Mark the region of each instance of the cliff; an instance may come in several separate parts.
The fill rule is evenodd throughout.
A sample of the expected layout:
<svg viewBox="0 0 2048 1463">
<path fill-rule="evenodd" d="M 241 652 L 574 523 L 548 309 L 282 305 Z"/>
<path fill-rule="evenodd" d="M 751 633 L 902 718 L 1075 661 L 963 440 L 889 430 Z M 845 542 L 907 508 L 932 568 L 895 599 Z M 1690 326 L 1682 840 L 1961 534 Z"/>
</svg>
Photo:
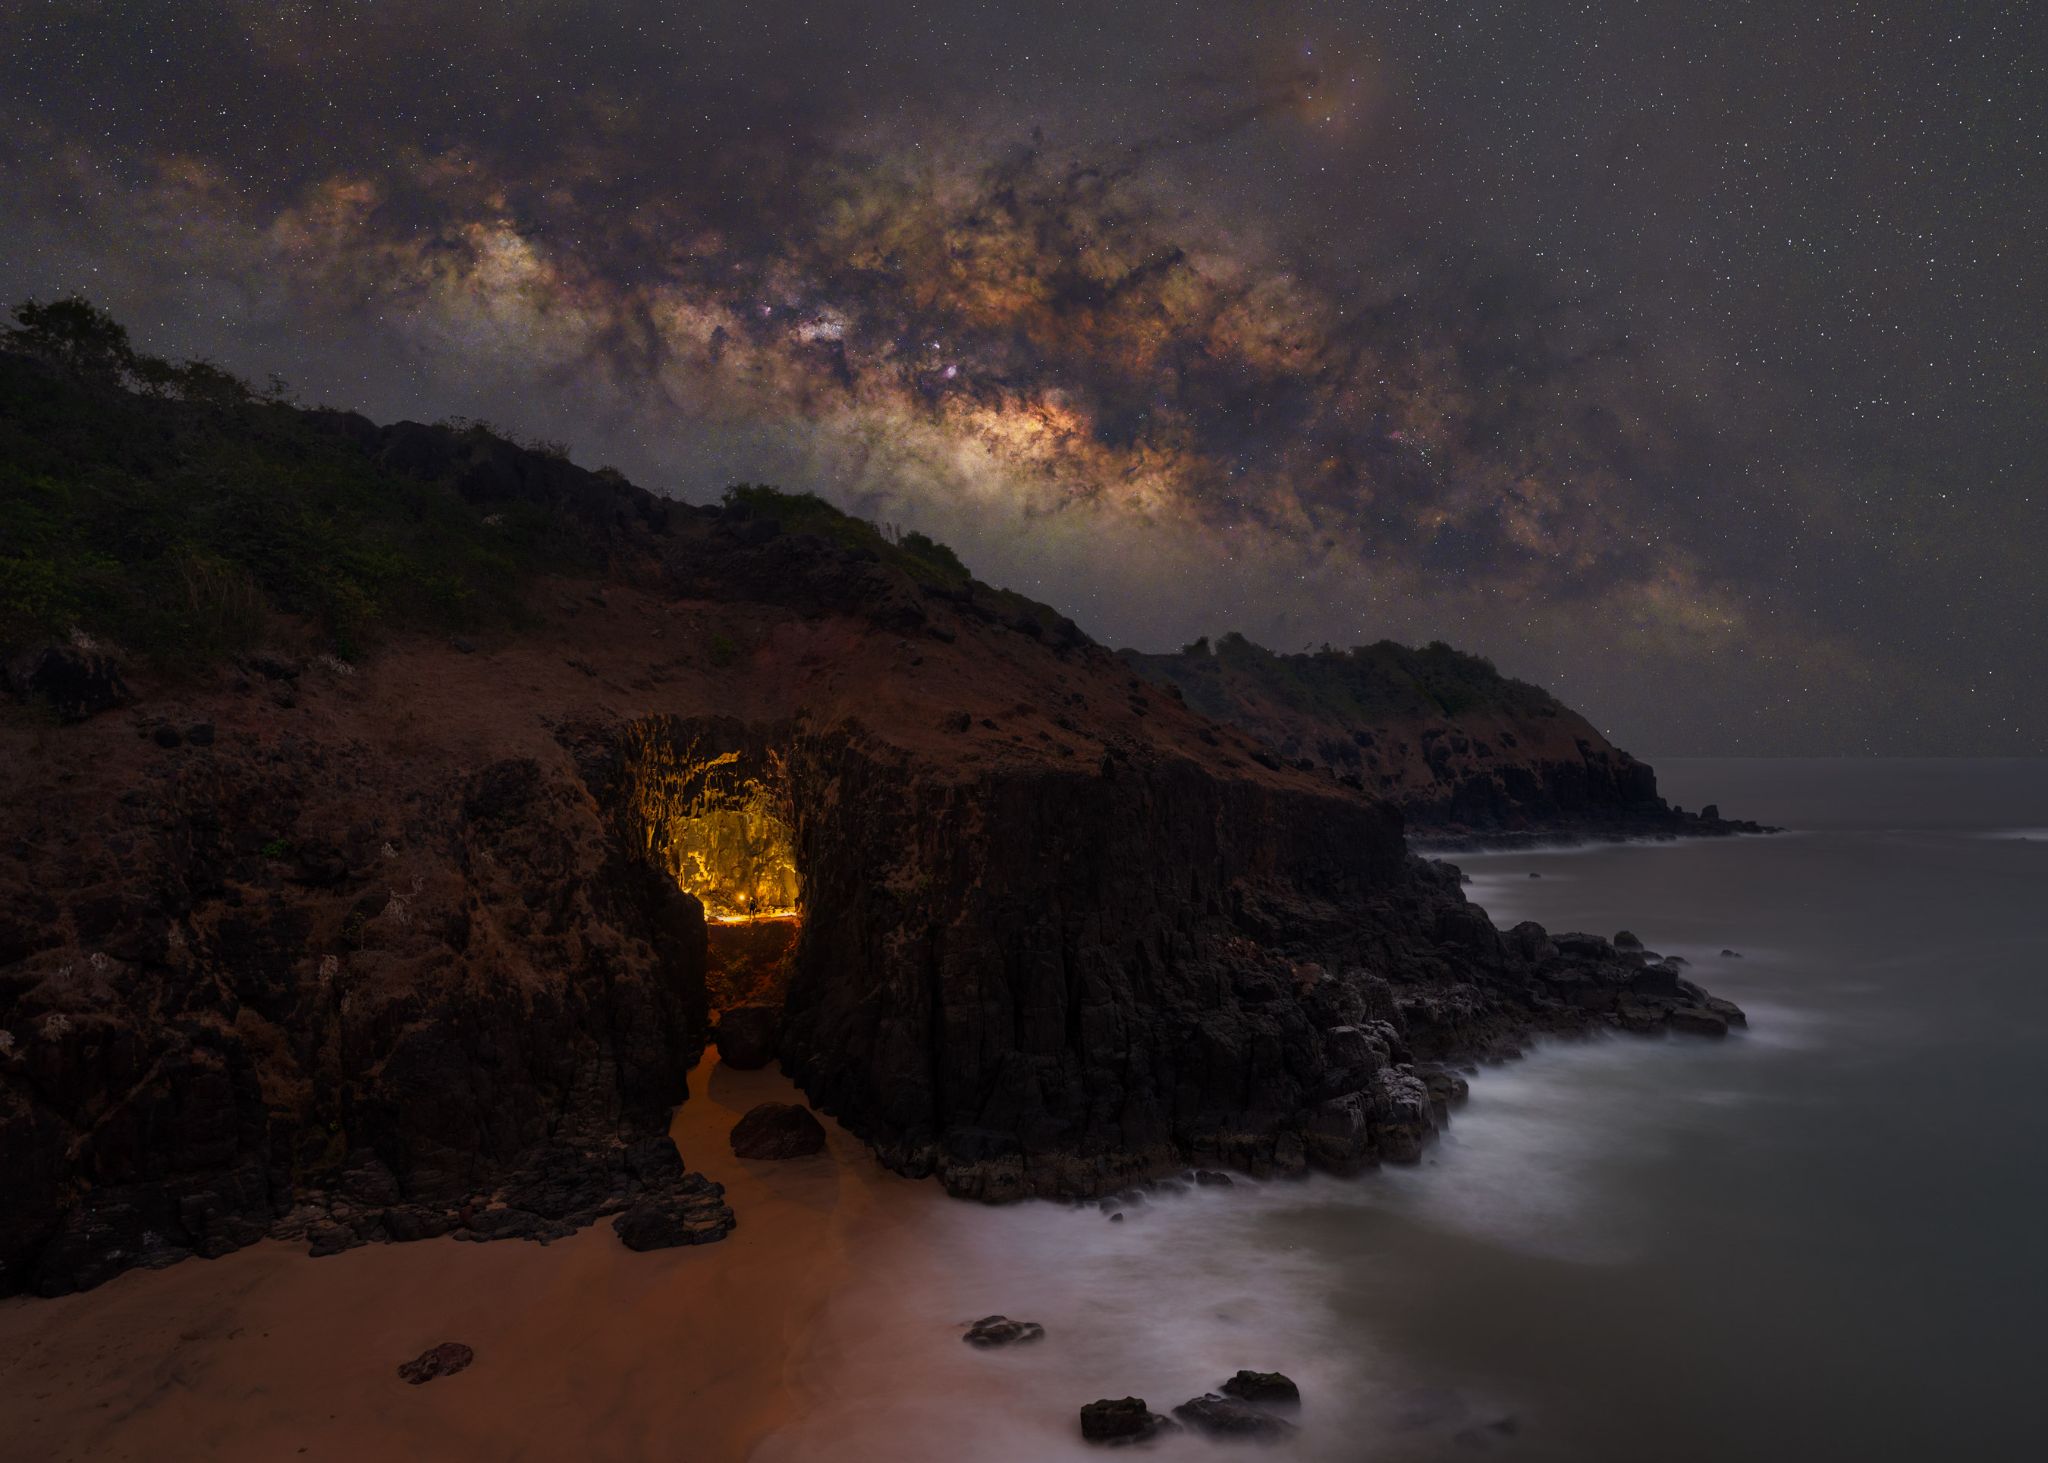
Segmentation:
<svg viewBox="0 0 2048 1463">
<path fill-rule="evenodd" d="M 1437 642 L 1419 650 L 1387 641 L 1343 651 L 1277 655 L 1234 633 L 1168 654 L 1120 653 L 1138 674 L 1177 691 L 1191 708 L 1250 733 L 1277 759 L 1300 768 L 1323 768 L 1400 806 L 1415 845 L 1438 850 L 1591 839 L 1660 838 L 1768 831 L 1753 822 L 1723 819 L 1715 806 L 1695 814 L 1669 805 L 1658 793 L 1654 770 L 1614 745 L 1584 718 L 1539 687 L 1503 676 L 1489 662 Z"/>
<path fill-rule="evenodd" d="M 0 719 L 0 1199 L 0 1292 L 63 1293 L 134 1266 L 224 1252 L 267 1232 L 304 1236 L 318 1253 L 373 1239 L 547 1237 L 660 1193 L 699 1202 L 661 1134 L 711 1026 L 721 932 L 794 924 L 787 970 L 767 985 L 786 1070 L 887 1163 L 980 1198 L 1094 1194 L 1200 1162 L 1268 1174 L 1412 1158 L 1463 1083 L 1436 1063 L 1505 1050 L 1531 1030 L 1724 1028 L 1741 1017 L 1650 954 L 1524 926 L 1501 934 L 1460 894 L 1456 872 L 1409 856 L 1398 810 L 1373 793 L 1279 759 L 1143 678 L 1052 610 L 974 581 L 944 549 L 912 534 L 898 543 L 813 499 L 742 489 L 721 508 L 688 507 L 468 425 L 429 427 L 251 401 L 150 398 L 0 356 L 0 446 L 6 447 L 9 710 Z"/>
</svg>

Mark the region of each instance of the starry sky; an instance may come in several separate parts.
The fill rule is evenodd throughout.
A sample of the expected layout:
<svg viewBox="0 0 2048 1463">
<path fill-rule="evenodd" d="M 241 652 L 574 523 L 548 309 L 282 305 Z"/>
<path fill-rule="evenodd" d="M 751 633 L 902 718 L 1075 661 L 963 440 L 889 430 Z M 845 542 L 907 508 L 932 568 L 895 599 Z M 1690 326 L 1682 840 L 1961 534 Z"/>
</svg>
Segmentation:
<svg viewBox="0 0 2048 1463">
<path fill-rule="evenodd" d="M 980 576 L 1048 599 L 1105 642 L 1160 649 L 1235 628 L 1277 649 L 1442 637 L 1557 691 L 1630 749 L 1651 754 L 2048 754 L 2048 277 L 2048 6 L 2016 3 L 1597 3 L 848 3 L 820 7 L 567 0 L 272 0 L 0 2 L 0 289 L 8 300 L 81 291 L 118 314 L 145 348 L 287 379 L 298 397 L 391 418 L 480 417 L 696 502 L 737 481 L 772 481 L 953 543 Z"/>
</svg>

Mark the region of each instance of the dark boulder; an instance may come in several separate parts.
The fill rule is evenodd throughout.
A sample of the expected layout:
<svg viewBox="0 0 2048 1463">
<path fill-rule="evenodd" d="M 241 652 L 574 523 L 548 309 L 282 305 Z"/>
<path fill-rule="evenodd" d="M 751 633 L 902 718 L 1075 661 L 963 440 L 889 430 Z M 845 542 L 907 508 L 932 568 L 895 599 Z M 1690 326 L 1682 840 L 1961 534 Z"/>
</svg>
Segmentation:
<svg viewBox="0 0 2048 1463">
<path fill-rule="evenodd" d="M 988 1348 L 1033 1342 L 1043 1339 L 1045 1332 L 1043 1326 L 1034 1322 L 1012 1320 L 1000 1315 L 992 1315 L 977 1321 L 968 1329 L 963 1338 L 968 1344 L 983 1348 Z"/>
<path fill-rule="evenodd" d="M 742 1158 L 777 1160 L 821 1153 L 826 1143 L 825 1130 L 808 1108 L 795 1104 L 765 1103 L 752 1108 L 732 1129 L 730 1139 L 735 1155 Z"/>
<path fill-rule="evenodd" d="M 410 1384 L 419 1385 L 438 1377 L 452 1375 L 467 1368 L 475 1358 L 472 1348 L 460 1343 L 448 1342 L 430 1348 L 411 1361 L 401 1364 L 397 1373 Z"/>
<path fill-rule="evenodd" d="M 725 1011 L 719 1018 L 715 1040 L 721 1064 L 737 1070 L 756 1070 L 767 1066 L 775 1060 L 777 1036 L 782 1014 L 780 1007 L 765 1005 L 740 1005 Z"/>
<path fill-rule="evenodd" d="M 1293 1425 L 1239 1398 L 1207 1394 L 1174 1407 L 1174 1416 L 1192 1429 L 1212 1436 L 1265 1441 L 1274 1441 L 1294 1431 Z"/>
<path fill-rule="evenodd" d="M 736 1225 L 733 1210 L 723 1201 L 724 1187 L 692 1174 L 676 1186 L 670 1193 L 633 1204 L 613 1220 L 614 1231 L 629 1249 L 640 1251 L 716 1242 L 728 1236 Z"/>
<path fill-rule="evenodd" d="M 1150 1412 L 1143 1398 L 1127 1397 L 1120 1399 L 1103 1399 L 1083 1406 L 1080 1410 L 1081 1435 L 1088 1442 L 1113 1446 L 1143 1442 L 1177 1426 L 1169 1418 Z"/>
<path fill-rule="evenodd" d="M 113 661 L 105 655 L 52 645 L 25 654 L 6 667 L 6 683 L 17 697 L 46 701 L 62 722 L 75 723 L 134 699 Z"/>
<path fill-rule="evenodd" d="M 1667 1022 L 1674 1031 L 1716 1038 L 1727 1036 L 1729 1027 L 1727 1019 L 1715 1012 L 1701 1007 L 1691 1006 L 1678 1006 L 1671 1011 Z"/>
<path fill-rule="evenodd" d="M 1301 1399 L 1298 1385 L 1282 1373 L 1239 1370 L 1232 1378 L 1222 1384 L 1221 1392 L 1251 1403 L 1273 1405 L 1298 1405 Z"/>
</svg>

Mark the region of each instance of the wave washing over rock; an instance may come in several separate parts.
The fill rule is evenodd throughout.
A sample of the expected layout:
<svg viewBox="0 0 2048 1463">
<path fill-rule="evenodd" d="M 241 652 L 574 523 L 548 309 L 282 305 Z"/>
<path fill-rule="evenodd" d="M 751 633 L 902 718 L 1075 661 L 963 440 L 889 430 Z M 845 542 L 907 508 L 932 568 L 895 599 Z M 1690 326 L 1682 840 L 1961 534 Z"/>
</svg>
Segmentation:
<svg viewBox="0 0 2048 1463">
<path fill-rule="evenodd" d="M 1641 948 L 1524 925 L 1503 933 L 1463 897 L 1455 870 L 1410 856 L 1396 807 L 1321 770 L 1286 764 L 1152 684 L 1050 609 L 979 583 L 929 539 L 891 539 L 811 498 L 743 489 L 719 509 L 671 502 L 472 427 L 391 426 L 273 404 L 146 400 L 4 360 L 8 441 L 59 482 L 120 439 L 124 471 L 195 493 L 189 459 L 232 439 L 282 500 L 350 483 L 355 512 L 431 521 L 464 543 L 534 522 L 573 559 L 526 565 L 507 618 L 459 635 L 393 622 L 374 649 L 343 660 L 286 598 L 265 644 L 176 671 L 84 637 L 22 645 L 7 657 L 21 705 L 0 728 L 10 795 L 0 819 L 0 1292 L 65 1293 L 133 1267 L 228 1251 L 268 1232 L 307 1238 L 316 1252 L 431 1235 L 548 1239 L 637 1206 L 670 1205 L 677 1235 L 719 1230 L 715 1199 L 660 1136 L 707 1036 L 724 932 L 793 927 L 784 964 L 747 978 L 748 1003 L 782 1006 L 774 1045 L 801 1089 L 894 1167 L 979 1199 L 1095 1195 L 1195 1165 L 1277 1175 L 1412 1160 L 1463 1087 L 1454 1065 L 1512 1050 L 1531 1031 L 1721 1029 L 1741 1015 Z"/>
</svg>

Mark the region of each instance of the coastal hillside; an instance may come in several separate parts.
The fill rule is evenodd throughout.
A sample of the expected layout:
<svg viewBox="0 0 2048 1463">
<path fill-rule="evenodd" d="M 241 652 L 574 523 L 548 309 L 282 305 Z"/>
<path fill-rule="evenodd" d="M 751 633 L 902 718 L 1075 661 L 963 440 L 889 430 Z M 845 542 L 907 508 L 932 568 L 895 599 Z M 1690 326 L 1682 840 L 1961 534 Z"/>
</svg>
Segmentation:
<svg viewBox="0 0 2048 1463">
<path fill-rule="evenodd" d="M 1124 661 L 1146 678 L 1174 689 L 1200 713 L 1246 731 L 1288 766 L 1329 769 L 1349 785 L 1386 797 L 1402 809 L 1415 845 L 1440 848 L 1584 839 L 1691 836 L 1761 831 L 1755 823 L 1723 819 L 1715 806 L 1692 814 L 1660 798 L 1653 769 L 1614 745 L 1579 714 L 1539 687 L 1501 675 L 1490 662 L 1436 641 L 1418 650 L 1386 640 L 1358 648 L 1279 655 L 1233 633 L 1162 655 L 1122 650 Z"/>
<path fill-rule="evenodd" d="M 1741 1015 L 1632 942 L 1495 927 L 1461 893 L 1456 871 L 1409 855 L 1398 809 L 1375 792 L 1287 762 L 1142 676 L 1051 608 L 979 582 L 942 546 L 844 516 L 817 498 L 742 485 L 711 508 L 679 503 L 472 422 L 385 424 L 263 397 L 211 368 L 152 362 L 85 306 L 70 319 L 26 317 L 0 357 L 0 776 L 0 1293 L 64 1294 L 121 1272 L 288 1235 L 321 1254 L 372 1241 L 556 1237 L 604 1215 L 654 1244 L 718 1239 L 733 1217 L 662 1136 L 706 1042 L 779 1062 L 809 1098 L 894 1168 L 979 1199 L 1098 1194 L 1199 1165 L 1270 1175 L 1413 1158 L 1463 1086 L 1445 1064 L 1509 1052 L 1533 1030 L 1723 1031 Z"/>
</svg>

